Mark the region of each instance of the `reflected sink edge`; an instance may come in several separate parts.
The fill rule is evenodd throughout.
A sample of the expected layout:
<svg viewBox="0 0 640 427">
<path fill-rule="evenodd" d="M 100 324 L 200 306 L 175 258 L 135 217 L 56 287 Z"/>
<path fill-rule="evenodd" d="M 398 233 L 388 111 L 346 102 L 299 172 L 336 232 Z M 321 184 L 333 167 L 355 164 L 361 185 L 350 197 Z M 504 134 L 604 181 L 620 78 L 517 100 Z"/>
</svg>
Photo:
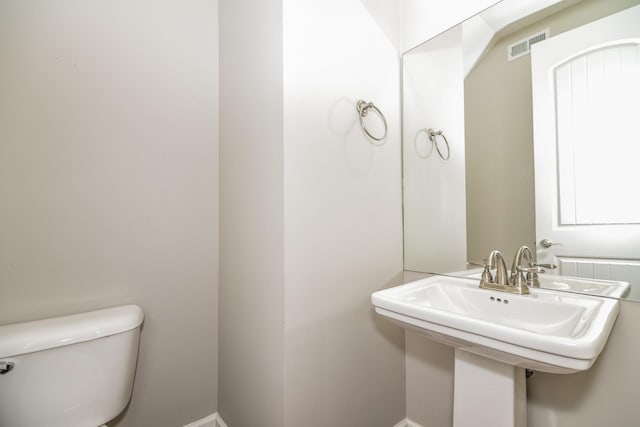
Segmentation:
<svg viewBox="0 0 640 427">
<path fill-rule="evenodd" d="M 558 290 L 588 295 L 609 297 L 614 298 L 625 298 L 629 296 L 631 290 L 631 286 L 629 282 L 617 280 L 610 280 L 590 278 L 583 278 L 545 273 L 538 276 L 540 283 L 542 289 Z M 482 268 L 475 268 L 446 274 L 450 276 L 470 278 L 480 280 Z"/>
</svg>

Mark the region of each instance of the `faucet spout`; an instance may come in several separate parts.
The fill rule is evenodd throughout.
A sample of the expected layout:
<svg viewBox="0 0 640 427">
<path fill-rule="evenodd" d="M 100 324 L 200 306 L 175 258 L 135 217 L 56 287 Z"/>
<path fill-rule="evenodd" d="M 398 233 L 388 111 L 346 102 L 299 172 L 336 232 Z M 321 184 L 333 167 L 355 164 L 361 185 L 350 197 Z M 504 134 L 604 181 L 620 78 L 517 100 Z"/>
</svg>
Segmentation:
<svg viewBox="0 0 640 427">
<path fill-rule="evenodd" d="M 510 279 L 511 283 L 515 283 L 517 277 L 519 273 L 518 268 L 522 263 L 523 258 L 529 262 L 526 267 L 530 267 L 533 260 L 533 255 L 529 247 L 525 245 L 520 247 L 517 251 L 514 257 L 512 265 Z"/>
<path fill-rule="evenodd" d="M 496 268 L 495 282 L 496 284 L 505 286 L 509 284 L 508 275 L 504 258 L 500 251 L 494 249 L 490 254 L 487 263 L 489 269 Z"/>
<path fill-rule="evenodd" d="M 515 293 L 523 295 L 529 294 L 529 289 L 527 285 L 529 275 L 525 280 L 524 275 L 525 272 L 533 277 L 533 273 L 539 271 L 539 267 L 533 267 L 533 255 L 531 251 L 527 246 L 523 246 L 518 251 L 514 259 L 510 278 L 504 258 L 500 251 L 494 250 L 491 252 L 484 266 L 484 270 L 482 274 L 479 287 L 483 289 L 487 289 Z M 523 259 L 528 259 L 530 265 L 526 267 L 519 266 Z M 492 269 L 496 270 L 495 279 L 491 274 Z"/>
</svg>

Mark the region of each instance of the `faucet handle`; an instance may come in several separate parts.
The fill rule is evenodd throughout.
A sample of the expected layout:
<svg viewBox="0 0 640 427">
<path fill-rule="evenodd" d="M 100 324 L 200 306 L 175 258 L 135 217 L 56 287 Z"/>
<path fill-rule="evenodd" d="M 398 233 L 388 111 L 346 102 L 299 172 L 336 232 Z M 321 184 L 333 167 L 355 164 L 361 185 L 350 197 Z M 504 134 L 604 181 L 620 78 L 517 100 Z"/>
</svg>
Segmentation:
<svg viewBox="0 0 640 427">
<path fill-rule="evenodd" d="M 490 267 L 484 259 L 483 270 L 481 277 L 481 282 L 489 283 L 493 283 L 494 279 L 490 271 Z"/>
<path fill-rule="evenodd" d="M 528 267 L 516 266 L 516 272 L 512 272 L 512 286 L 518 289 L 518 293 L 524 295 L 529 294 L 529 287 L 531 283 L 529 279 L 529 276 L 534 274 L 540 272 L 541 268 L 537 267 Z"/>
<path fill-rule="evenodd" d="M 480 263 L 472 261 L 468 261 L 465 263 L 469 266 L 478 266 L 483 268 L 483 271 L 481 277 L 481 282 L 486 283 L 493 283 L 493 277 L 490 271 L 489 264 L 488 266 L 487 261 L 486 259 L 481 263 Z"/>
<path fill-rule="evenodd" d="M 534 263 L 530 263 L 530 267 L 517 266 L 518 275 L 518 279 L 521 283 L 524 273 L 526 273 L 525 283 L 530 287 L 540 288 L 540 282 L 538 277 L 538 273 L 539 274 L 547 272 L 541 266 L 550 266 L 553 268 L 554 266 L 550 264 L 542 264 L 538 265 Z"/>
<path fill-rule="evenodd" d="M 533 263 L 533 262 L 529 264 L 529 267 L 539 267 L 549 269 L 556 269 L 557 267 L 557 265 L 553 264 L 543 264 Z"/>
</svg>

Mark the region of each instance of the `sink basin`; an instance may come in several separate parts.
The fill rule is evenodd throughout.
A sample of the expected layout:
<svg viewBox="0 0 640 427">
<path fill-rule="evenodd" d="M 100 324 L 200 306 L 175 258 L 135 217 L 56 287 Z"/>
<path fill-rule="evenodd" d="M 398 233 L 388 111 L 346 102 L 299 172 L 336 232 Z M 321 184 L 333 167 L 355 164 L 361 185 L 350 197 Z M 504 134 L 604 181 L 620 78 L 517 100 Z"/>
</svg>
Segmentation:
<svg viewBox="0 0 640 427">
<path fill-rule="evenodd" d="M 545 273 L 538 276 L 540 282 L 541 288 L 566 291 L 584 294 L 617 298 L 624 298 L 629 295 L 631 287 L 629 282 L 625 281 L 606 280 L 600 279 L 582 278 L 549 274 Z M 480 280 L 482 269 L 473 269 L 452 273 L 451 276 L 458 276 L 474 278 Z"/>
<path fill-rule="evenodd" d="M 477 280 L 444 276 L 434 276 L 425 279 L 377 292 L 372 295 L 372 301 L 378 313 L 406 327 L 422 333 L 435 340 L 469 352 L 513 366 L 555 373 L 569 373 L 588 369 L 594 362 L 604 347 L 619 312 L 619 302 L 614 299 L 558 292 L 551 290 L 530 288 L 531 295 L 520 295 L 488 290 L 479 288 Z"/>
</svg>

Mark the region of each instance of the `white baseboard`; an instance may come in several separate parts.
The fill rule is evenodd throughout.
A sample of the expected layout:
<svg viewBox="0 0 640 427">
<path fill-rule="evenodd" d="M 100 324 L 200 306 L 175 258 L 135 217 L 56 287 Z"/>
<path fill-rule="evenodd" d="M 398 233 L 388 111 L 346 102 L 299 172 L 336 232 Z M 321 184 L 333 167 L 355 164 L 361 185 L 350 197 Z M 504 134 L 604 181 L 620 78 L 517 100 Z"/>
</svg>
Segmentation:
<svg viewBox="0 0 640 427">
<path fill-rule="evenodd" d="M 184 426 L 185 427 L 228 427 L 218 413 L 213 414 Z M 414 422 L 407 418 L 404 419 L 393 427 L 423 427 L 419 424 Z"/>
<path fill-rule="evenodd" d="M 228 427 L 217 412 L 213 414 L 199 420 L 193 422 L 183 427 Z"/>
<path fill-rule="evenodd" d="M 406 418 L 400 422 L 393 427 L 422 427 L 421 425 L 407 418 Z"/>
<path fill-rule="evenodd" d="M 216 413 L 217 418 L 216 419 L 216 427 L 228 427 L 219 414 Z"/>
</svg>

